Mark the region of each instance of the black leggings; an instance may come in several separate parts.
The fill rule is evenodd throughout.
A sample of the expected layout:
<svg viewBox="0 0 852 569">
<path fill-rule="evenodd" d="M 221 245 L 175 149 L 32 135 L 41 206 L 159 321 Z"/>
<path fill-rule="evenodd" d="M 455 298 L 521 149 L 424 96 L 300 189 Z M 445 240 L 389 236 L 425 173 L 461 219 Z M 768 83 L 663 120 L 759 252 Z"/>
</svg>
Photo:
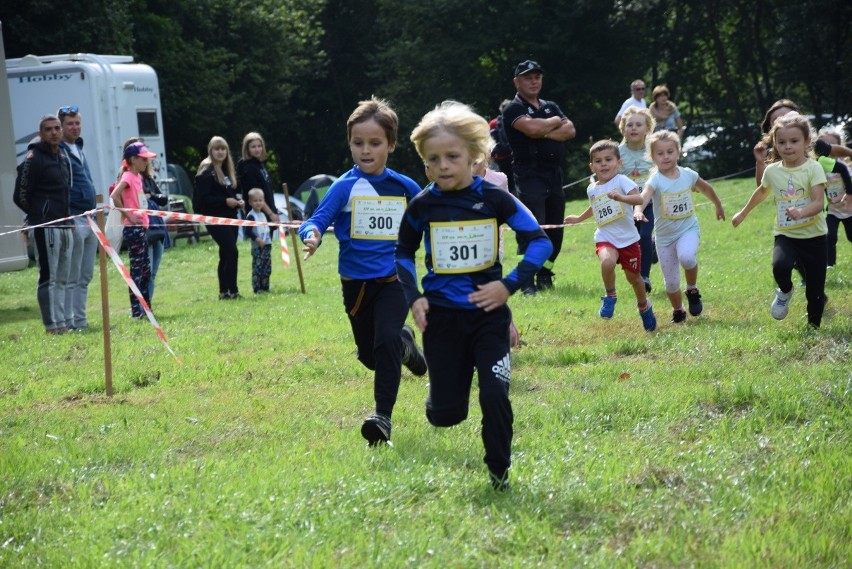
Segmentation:
<svg viewBox="0 0 852 569">
<path fill-rule="evenodd" d="M 806 291 L 808 322 L 816 327 L 820 327 L 825 301 L 824 289 L 826 274 L 826 235 L 805 239 L 799 239 L 780 235 L 775 237 L 772 264 L 774 277 L 779 288 L 782 292 L 787 293 L 793 289 L 792 272 L 795 265 L 802 273 L 806 280 Z"/>
<path fill-rule="evenodd" d="M 237 242 L 238 232 L 238 227 L 234 226 L 211 225 L 207 225 L 208 232 L 219 247 L 219 257 L 218 272 L 219 290 L 220 294 L 235 294 L 239 293 L 237 284 L 238 254 Z"/>
</svg>

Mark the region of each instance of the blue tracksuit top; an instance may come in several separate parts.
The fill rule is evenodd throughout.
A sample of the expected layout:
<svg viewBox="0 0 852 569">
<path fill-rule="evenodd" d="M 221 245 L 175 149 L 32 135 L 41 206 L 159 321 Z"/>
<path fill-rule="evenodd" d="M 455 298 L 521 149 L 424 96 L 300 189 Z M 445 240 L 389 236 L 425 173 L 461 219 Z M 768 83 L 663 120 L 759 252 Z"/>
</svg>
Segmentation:
<svg viewBox="0 0 852 569">
<path fill-rule="evenodd" d="M 351 238 L 353 197 L 402 197 L 409 203 L 420 191 L 420 187 L 411 179 L 388 168 L 378 175 L 370 176 L 363 173 L 356 165 L 333 183 L 312 216 L 299 227 L 299 235 L 302 241 L 311 236 L 315 227 L 322 235 L 332 223 L 339 243 L 338 272 L 343 277 L 360 280 L 366 280 L 389 277 L 396 274 L 393 255 L 395 244 L 394 239 L 373 239 Z M 394 228 L 395 234 L 398 228 Z"/>
<path fill-rule="evenodd" d="M 539 270 L 552 252 L 552 244 L 532 214 L 517 198 L 477 176 L 470 187 L 457 191 L 443 192 L 433 183 L 409 203 L 400 229 L 395 254 L 396 268 L 409 305 L 424 295 L 431 304 L 452 308 L 479 309 L 467 299 L 469 294 L 477 290 L 476 286 L 500 279 L 512 294 Z M 507 224 L 517 233 L 529 239 L 529 244 L 521 263 L 502 279 L 502 266 L 498 258 L 492 266 L 477 271 L 445 274 L 436 273 L 433 266 L 433 246 L 430 233 L 430 223 L 496 219 L 497 225 Z M 425 242 L 425 262 L 427 271 L 422 280 L 423 294 L 418 291 L 415 260 L 422 238 Z"/>
</svg>

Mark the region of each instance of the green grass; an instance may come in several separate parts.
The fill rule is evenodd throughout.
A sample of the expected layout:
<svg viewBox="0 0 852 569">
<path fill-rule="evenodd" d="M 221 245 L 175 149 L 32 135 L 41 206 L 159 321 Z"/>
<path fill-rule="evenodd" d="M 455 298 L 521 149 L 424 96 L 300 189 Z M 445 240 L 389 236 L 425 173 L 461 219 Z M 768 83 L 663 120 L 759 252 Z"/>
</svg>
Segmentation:
<svg viewBox="0 0 852 569">
<path fill-rule="evenodd" d="M 525 345 L 513 353 L 514 458 L 511 492 L 496 495 L 487 484 L 475 393 L 469 420 L 449 430 L 430 427 L 423 414 L 427 380 L 405 373 L 395 414 L 393 448 L 368 449 L 358 433 L 362 418 L 372 411 L 372 374 L 357 363 L 336 277 L 337 248 L 332 239 L 304 266 L 307 295 L 300 294 L 296 269 L 273 266 L 273 293 L 257 297 L 250 293 L 250 254 L 242 242 L 239 279 L 246 298 L 233 302 L 216 301 L 216 249 L 211 240 L 167 250 L 158 279 L 154 310 L 182 366 L 169 355 L 147 323 L 130 320 L 126 289 L 114 269 L 109 269 L 115 396 L 105 398 L 99 285 L 93 282 L 90 297 L 91 331 L 52 337 L 43 332 L 35 300 L 36 269 L 0 276 L 0 567 L 575 567 L 848 567 L 852 552 L 852 467 L 850 437 L 852 307 L 848 300 L 852 278 L 852 251 L 845 241 L 826 283 L 831 302 L 819 332 L 806 327 L 803 289 L 797 288 L 787 320 L 771 320 L 771 206 L 763 205 L 739 228 L 712 220 L 712 207 L 699 206 L 702 235 L 699 281 L 706 313 L 680 326 L 672 326 L 658 266 L 651 271 L 659 331 L 644 333 L 624 277 L 617 277 L 622 299 L 611 322 L 596 317 L 602 285 L 589 223 L 567 229 L 554 292 L 510 300 Z M 714 183 L 729 217 L 744 204 L 753 186 L 745 180 Z M 570 213 L 583 211 L 584 201 L 568 203 Z"/>
</svg>

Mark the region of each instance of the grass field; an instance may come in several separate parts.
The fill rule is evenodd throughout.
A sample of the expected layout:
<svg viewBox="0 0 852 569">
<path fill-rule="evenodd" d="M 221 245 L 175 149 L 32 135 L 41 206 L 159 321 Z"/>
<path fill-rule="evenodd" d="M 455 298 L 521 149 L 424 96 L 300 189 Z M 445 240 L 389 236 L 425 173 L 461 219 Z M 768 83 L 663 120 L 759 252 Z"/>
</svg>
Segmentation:
<svg viewBox="0 0 852 569">
<path fill-rule="evenodd" d="M 35 300 L 36 269 L 0 276 L 0 567 L 768 567 L 849 567 L 852 556 L 852 451 L 850 440 L 852 308 L 852 247 L 844 241 L 825 285 L 831 299 L 820 331 L 806 327 L 804 289 L 797 287 L 788 319 L 778 322 L 769 316 L 773 206 L 763 203 L 739 229 L 712 219 L 712 207 L 698 197 L 702 235 L 699 282 L 706 313 L 674 326 L 658 266 L 652 270 L 653 301 L 660 324 L 655 334 L 644 333 L 624 276 L 617 276 L 621 300 L 610 322 L 596 316 L 602 287 L 589 224 L 567 228 L 553 292 L 509 300 L 525 344 L 512 355 L 515 429 L 511 491 L 497 494 L 488 486 L 475 396 L 468 421 L 443 431 L 428 425 L 423 411 L 428 381 L 405 372 L 393 423 L 393 447 L 367 449 L 358 428 L 372 408 L 372 375 L 357 362 L 340 295 L 333 237 L 304 265 L 307 294 L 300 294 L 296 269 L 274 264 L 272 294 L 251 295 L 249 246 L 241 242 L 240 278 L 243 300 L 217 301 L 216 248 L 209 238 L 167 250 L 158 276 L 154 311 L 183 366 L 170 356 L 147 322 L 131 321 L 126 289 L 114 268 L 109 269 L 115 397 L 105 397 L 98 277 L 90 289 L 90 331 L 59 336 L 44 334 Z M 729 219 L 747 200 L 753 181 L 715 182 Z M 580 213 L 587 203 L 569 202 L 568 213 Z"/>
</svg>

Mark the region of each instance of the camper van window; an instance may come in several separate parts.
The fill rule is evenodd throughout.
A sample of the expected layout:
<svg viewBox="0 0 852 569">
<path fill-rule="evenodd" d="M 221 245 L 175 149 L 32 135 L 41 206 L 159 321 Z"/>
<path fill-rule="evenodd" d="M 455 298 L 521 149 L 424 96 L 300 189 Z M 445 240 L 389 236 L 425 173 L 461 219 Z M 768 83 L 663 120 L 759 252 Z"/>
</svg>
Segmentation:
<svg viewBox="0 0 852 569">
<path fill-rule="evenodd" d="M 156 110 L 137 110 L 138 134 L 142 137 L 160 136 Z"/>
</svg>

